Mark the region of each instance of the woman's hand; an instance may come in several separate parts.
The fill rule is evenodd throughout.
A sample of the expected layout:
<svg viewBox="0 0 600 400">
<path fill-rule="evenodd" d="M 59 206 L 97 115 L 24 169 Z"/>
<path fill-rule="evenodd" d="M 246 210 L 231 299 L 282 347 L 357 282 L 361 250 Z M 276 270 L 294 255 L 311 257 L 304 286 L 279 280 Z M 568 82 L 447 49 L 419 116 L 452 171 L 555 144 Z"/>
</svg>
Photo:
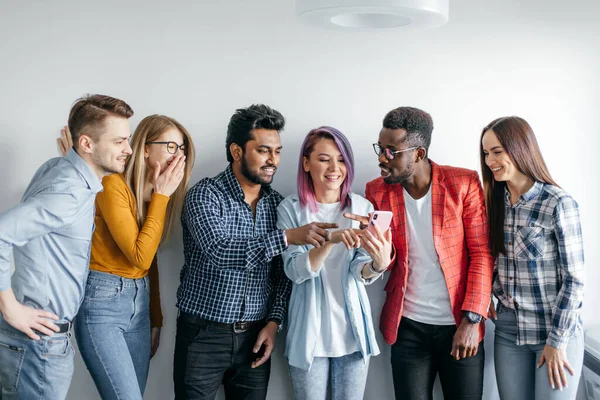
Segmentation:
<svg viewBox="0 0 600 400">
<path fill-rule="evenodd" d="M 61 130 L 61 137 L 57 138 L 57 142 L 61 156 L 65 157 L 69 149 L 73 147 L 73 144 L 71 135 L 68 126 L 64 126 Z"/>
<path fill-rule="evenodd" d="M 369 229 L 364 229 L 360 240 L 363 247 L 370 255 L 373 261 L 373 268 L 378 271 L 386 270 L 391 262 L 392 244 L 392 238 L 391 229 L 388 229 L 384 235 L 380 230 L 377 225 L 372 225 L 375 230 L 375 235 Z"/>
<path fill-rule="evenodd" d="M 360 247 L 360 236 L 363 231 L 359 229 L 348 228 L 346 229 L 341 229 L 331 232 L 329 242 L 333 244 L 342 243 L 345 245 L 348 250 Z"/>
<path fill-rule="evenodd" d="M 565 368 L 573 377 L 574 371 L 567 359 L 564 349 L 557 349 L 547 344 L 544 348 L 538 364 L 539 369 L 545 362 L 547 365 L 548 375 L 550 386 L 554 389 L 558 388 L 561 391 L 563 387 L 567 388 L 567 378 L 565 372 Z"/>
<path fill-rule="evenodd" d="M 163 173 L 160 173 L 160 165 L 158 161 L 156 162 L 155 166 L 153 186 L 154 188 L 154 192 L 160 194 L 167 196 L 171 196 L 176 190 L 183 178 L 185 170 L 185 155 L 177 155 Z"/>
</svg>

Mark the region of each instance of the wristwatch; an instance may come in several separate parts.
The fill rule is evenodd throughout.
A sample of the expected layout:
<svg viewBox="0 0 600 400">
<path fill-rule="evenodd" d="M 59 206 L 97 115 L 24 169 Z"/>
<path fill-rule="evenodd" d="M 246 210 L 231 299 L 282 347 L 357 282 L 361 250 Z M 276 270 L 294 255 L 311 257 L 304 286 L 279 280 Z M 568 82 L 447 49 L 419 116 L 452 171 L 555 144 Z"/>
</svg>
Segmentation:
<svg viewBox="0 0 600 400">
<path fill-rule="evenodd" d="M 469 311 L 463 311 L 463 316 L 465 316 L 469 323 L 472 324 L 476 324 L 480 323 L 483 319 L 484 318 L 480 315 L 476 313 Z"/>
</svg>

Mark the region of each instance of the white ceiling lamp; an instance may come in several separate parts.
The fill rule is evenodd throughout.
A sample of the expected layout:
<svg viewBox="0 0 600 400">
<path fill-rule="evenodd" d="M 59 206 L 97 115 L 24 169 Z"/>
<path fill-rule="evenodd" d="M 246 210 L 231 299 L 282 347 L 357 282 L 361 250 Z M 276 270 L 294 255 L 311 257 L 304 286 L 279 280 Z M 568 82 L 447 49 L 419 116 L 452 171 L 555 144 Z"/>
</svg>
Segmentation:
<svg viewBox="0 0 600 400">
<path fill-rule="evenodd" d="M 311 25 L 329 28 L 360 30 L 405 30 L 426 29 L 438 27 L 448 22 L 449 0 L 296 0 L 296 13 L 300 20 Z"/>
</svg>

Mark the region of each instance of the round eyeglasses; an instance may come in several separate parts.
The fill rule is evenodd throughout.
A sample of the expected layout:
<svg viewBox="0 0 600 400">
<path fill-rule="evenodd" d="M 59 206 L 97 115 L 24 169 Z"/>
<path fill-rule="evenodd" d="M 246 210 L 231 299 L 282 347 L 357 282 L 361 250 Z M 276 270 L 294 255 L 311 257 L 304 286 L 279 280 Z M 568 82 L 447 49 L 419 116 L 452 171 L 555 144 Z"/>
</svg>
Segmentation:
<svg viewBox="0 0 600 400">
<path fill-rule="evenodd" d="M 153 141 L 151 142 L 147 142 L 144 144 L 162 144 L 166 145 L 167 149 L 167 151 L 171 154 L 176 154 L 178 149 L 185 153 L 186 153 L 186 148 L 185 144 L 178 145 L 176 142 L 172 141 Z"/>
<path fill-rule="evenodd" d="M 405 149 L 395 151 L 388 148 L 383 147 L 377 143 L 373 143 L 373 148 L 375 152 L 378 157 L 383 153 L 383 154 L 388 160 L 392 160 L 394 159 L 396 154 L 404 152 L 411 150 L 417 149 L 419 146 L 412 147 Z"/>
</svg>

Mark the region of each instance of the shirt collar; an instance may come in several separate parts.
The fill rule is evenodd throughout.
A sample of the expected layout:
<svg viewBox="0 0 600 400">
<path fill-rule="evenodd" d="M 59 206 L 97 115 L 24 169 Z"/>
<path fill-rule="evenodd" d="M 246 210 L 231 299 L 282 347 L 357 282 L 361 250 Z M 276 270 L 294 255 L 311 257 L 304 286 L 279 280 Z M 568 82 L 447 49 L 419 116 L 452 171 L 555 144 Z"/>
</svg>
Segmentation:
<svg viewBox="0 0 600 400">
<path fill-rule="evenodd" d="M 83 177 L 86 182 L 91 190 L 95 194 L 102 191 L 103 187 L 101 181 L 91 168 L 72 147 L 67 153 L 65 157 L 76 169 Z"/>
<path fill-rule="evenodd" d="M 245 195 L 234 173 L 233 174 L 232 164 L 229 164 L 225 171 L 225 179 L 231 193 L 245 201 Z M 260 196 L 261 198 L 270 196 L 272 194 L 273 190 L 270 185 L 262 185 Z"/>
<path fill-rule="evenodd" d="M 530 189 L 526 192 L 521 195 L 518 202 L 529 202 L 540 194 L 543 188 L 543 183 L 534 180 L 534 183 Z M 506 202 L 510 205 L 510 193 L 507 186 L 505 186 L 505 198 Z"/>
</svg>

